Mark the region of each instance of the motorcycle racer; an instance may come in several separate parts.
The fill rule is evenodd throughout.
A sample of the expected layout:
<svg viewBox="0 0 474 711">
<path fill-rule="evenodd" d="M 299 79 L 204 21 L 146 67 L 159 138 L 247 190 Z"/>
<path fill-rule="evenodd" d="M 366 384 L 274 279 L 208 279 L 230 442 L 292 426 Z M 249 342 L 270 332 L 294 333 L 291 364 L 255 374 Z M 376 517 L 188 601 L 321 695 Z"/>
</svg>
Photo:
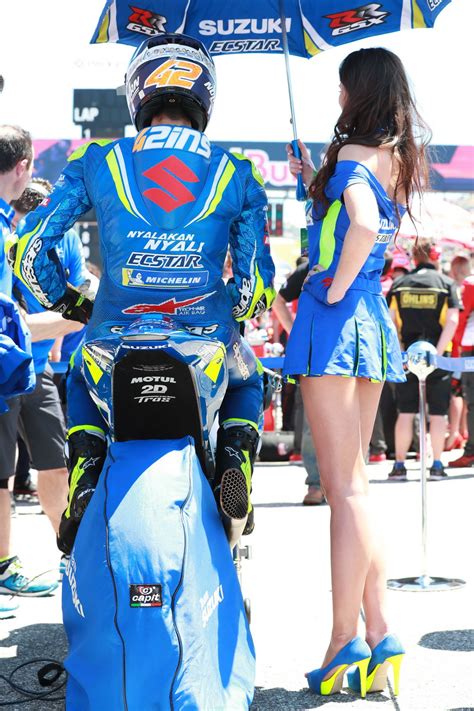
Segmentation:
<svg viewBox="0 0 474 711">
<path fill-rule="evenodd" d="M 185 328 L 201 332 L 226 343 L 230 384 L 221 409 L 216 458 L 215 494 L 225 517 L 239 523 L 240 534 L 252 509 L 250 500 L 251 476 L 258 443 L 258 424 L 262 407 L 261 371 L 249 346 L 239 335 L 238 323 L 265 311 L 274 299 L 274 266 L 269 252 L 266 219 L 267 204 L 262 179 L 251 162 L 242 155 L 233 154 L 211 144 L 203 132 L 212 112 L 216 81 L 213 61 L 202 43 L 189 37 L 169 34 L 146 40 L 134 53 L 125 77 L 127 101 L 138 136 L 114 141 L 95 139 L 72 154 L 51 195 L 25 219 L 12 250 L 14 272 L 45 307 L 61 312 L 64 317 L 89 323 L 85 340 L 110 334 L 111 329 L 128 325 L 141 314 L 168 314 Z M 104 422 L 90 397 L 81 373 L 82 359 L 78 355 L 68 383 L 69 427 L 68 435 L 70 480 L 69 505 L 64 514 L 58 541 L 62 550 L 69 553 L 81 517 L 94 490 L 106 452 Z M 54 249 L 66 230 L 91 207 L 96 209 L 104 271 L 92 311 L 88 297 L 69 286 Z M 226 286 L 222 280 L 223 264 L 229 247 L 233 262 L 233 278 Z"/>
</svg>

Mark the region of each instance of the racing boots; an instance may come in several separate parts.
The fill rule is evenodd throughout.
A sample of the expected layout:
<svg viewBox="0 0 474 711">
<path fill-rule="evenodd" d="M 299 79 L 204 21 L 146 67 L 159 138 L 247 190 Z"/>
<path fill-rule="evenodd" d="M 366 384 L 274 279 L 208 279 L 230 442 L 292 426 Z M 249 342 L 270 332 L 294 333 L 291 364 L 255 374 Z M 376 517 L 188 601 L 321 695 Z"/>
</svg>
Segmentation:
<svg viewBox="0 0 474 711">
<path fill-rule="evenodd" d="M 221 426 L 218 432 L 216 454 L 216 472 L 214 493 L 219 507 L 231 548 L 235 546 L 241 535 L 251 533 L 254 527 L 253 514 L 253 509 L 250 498 L 253 466 L 256 457 L 259 434 L 251 424 L 243 424 Z"/>
<path fill-rule="evenodd" d="M 107 447 L 104 434 L 98 429 L 94 431 L 83 429 L 74 432 L 68 436 L 66 450 L 69 474 L 69 485 L 68 506 L 62 516 L 57 539 L 58 548 L 68 556 L 71 552 L 81 519 L 94 492 L 105 460 Z"/>
</svg>

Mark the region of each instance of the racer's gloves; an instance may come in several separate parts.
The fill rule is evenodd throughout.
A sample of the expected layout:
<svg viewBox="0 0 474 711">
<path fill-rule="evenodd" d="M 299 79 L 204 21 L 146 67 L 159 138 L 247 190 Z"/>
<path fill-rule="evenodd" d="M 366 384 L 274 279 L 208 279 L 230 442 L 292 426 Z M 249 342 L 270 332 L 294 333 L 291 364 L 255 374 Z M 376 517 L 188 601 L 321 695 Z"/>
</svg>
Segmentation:
<svg viewBox="0 0 474 711">
<path fill-rule="evenodd" d="M 63 318 L 79 322 L 85 324 L 89 322 L 92 312 L 94 302 L 90 297 L 91 295 L 88 289 L 89 284 L 86 282 L 78 288 L 72 287 L 69 283 L 62 297 L 55 302 L 51 308 L 51 310 L 62 314 Z"/>
<path fill-rule="evenodd" d="M 274 299 L 274 293 L 272 294 L 270 299 L 268 298 L 267 289 L 262 295 L 255 305 L 252 316 L 252 318 L 256 318 L 266 312 L 269 308 Z"/>
<path fill-rule="evenodd" d="M 259 299 L 252 305 L 254 294 L 251 287 L 251 283 L 249 279 L 243 279 L 241 287 L 238 290 L 234 278 L 230 278 L 227 282 L 226 287 L 231 299 L 234 303 L 232 310 L 232 316 L 238 322 L 251 319 L 259 316 L 269 309 L 276 296 L 276 292 L 272 284 L 262 290 Z"/>
<path fill-rule="evenodd" d="M 67 283 L 66 290 L 62 297 L 55 302 L 49 309 L 62 314 L 63 318 L 80 322 L 80 323 L 87 324 L 92 313 L 93 304 L 96 290 L 91 280 L 87 280 L 77 288 Z M 5 253 L 7 261 L 15 274 L 15 269 L 19 239 L 15 232 L 5 240 Z M 52 259 L 59 261 L 56 253 L 52 251 Z"/>
</svg>

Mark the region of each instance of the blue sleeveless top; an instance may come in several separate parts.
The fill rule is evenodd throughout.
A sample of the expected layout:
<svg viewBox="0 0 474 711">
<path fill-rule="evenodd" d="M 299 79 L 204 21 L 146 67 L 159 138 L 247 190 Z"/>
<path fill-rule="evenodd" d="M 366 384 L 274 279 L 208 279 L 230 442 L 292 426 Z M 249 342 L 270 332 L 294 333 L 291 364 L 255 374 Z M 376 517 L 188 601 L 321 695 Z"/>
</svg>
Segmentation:
<svg viewBox="0 0 474 711">
<path fill-rule="evenodd" d="M 384 265 L 384 254 L 398 226 L 399 222 L 394 203 L 373 173 L 363 164 L 350 160 L 341 160 L 336 165 L 335 170 L 327 184 L 325 190 L 330 206 L 324 218 L 320 220 L 321 206 L 310 205 L 308 220 L 309 262 L 311 268 L 318 264 L 328 271 L 329 275 L 333 276 L 337 268 L 346 234 L 350 224 L 349 217 L 343 201 L 343 191 L 353 184 L 367 184 L 375 195 L 379 211 L 379 232 L 371 252 L 358 275 L 373 279 L 379 278 Z M 399 204 L 398 208 L 401 218 L 407 208 Z"/>
</svg>

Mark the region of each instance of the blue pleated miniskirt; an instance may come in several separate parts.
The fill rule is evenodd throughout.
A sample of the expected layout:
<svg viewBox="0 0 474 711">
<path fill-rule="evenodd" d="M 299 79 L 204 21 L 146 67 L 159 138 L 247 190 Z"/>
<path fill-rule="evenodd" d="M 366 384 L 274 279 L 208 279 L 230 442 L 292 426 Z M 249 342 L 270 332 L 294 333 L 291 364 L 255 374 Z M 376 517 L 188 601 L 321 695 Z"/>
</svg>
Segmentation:
<svg viewBox="0 0 474 711">
<path fill-rule="evenodd" d="M 322 282 L 327 272 L 315 275 L 305 285 L 299 301 L 297 315 L 289 339 L 286 352 L 283 373 L 290 376 L 302 375 L 315 376 L 328 375 L 351 376 L 380 381 L 404 382 L 406 378 L 403 369 L 401 352 L 396 330 L 391 318 L 386 301 L 381 291 L 380 281 L 359 276 L 341 301 L 334 304 L 327 303 L 327 289 Z"/>
</svg>

